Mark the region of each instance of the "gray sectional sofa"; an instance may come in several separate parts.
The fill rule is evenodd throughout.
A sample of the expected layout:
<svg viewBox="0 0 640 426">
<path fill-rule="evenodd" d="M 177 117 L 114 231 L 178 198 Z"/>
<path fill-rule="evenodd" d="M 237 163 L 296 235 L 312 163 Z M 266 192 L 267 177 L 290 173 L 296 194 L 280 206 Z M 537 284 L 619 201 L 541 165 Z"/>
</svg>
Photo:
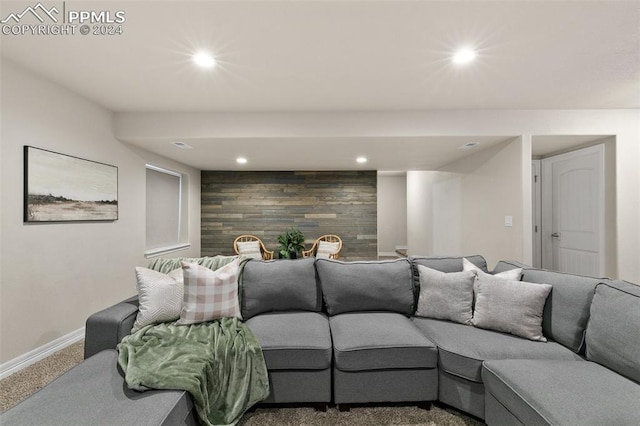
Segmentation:
<svg viewBox="0 0 640 426">
<path fill-rule="evenodd" d="M 447 320 L 415 316 L 420 293 L 420 265 L 447 273 L 463 271 L 463 257 L 415 257 L 391 261 L 355 262 L 315 259 L 246 262 L 242 276 L 241 298 L 242 316 L 261 344 L 268 371 L 271 393 L 265 403 L 314 403 L 320 408 L 333 401 L 342 411 L 357 403 L 416 402 L 426 407 L 435 400 L 485 420 L 489 425 L 570 424 L 640 424 L 640 287 L 630 283 L 592 278 L 536 269 L 511 261 L 499 261 L 492 274 L 523 267 L 522 281 L 553 286 L 543 308 L 542 329 L 547 342 L 534 341 L 513 335 Z M 85 363 L 94 363 L 131 331 L 138 310 L 135 297 L 94 314 L 86 322 Z M 192 424 L 194 419 L 188 395 L 181 393 L 162 402 L 163 421 L 154 420 L 148 424 Z M 38 407 L 28 405 L 31 398 L 2 416 L 3 424 L 28 424 Z M 486 261 L 481 255 L 465 257 L 483 272 L 488 272 Z M 108 380 L 123 383 L 112 358 Z M 137 403 L 144 410 L 145 392 L 126 408 L 134 411 Z"/>
<path fill-rule="evenodd" d="M 608 281 L 597 284 L 585 319 L 587 323 L 582 346 L 586 348 L 585 359 L 577 362 L 552 359 L 521 359 L 489 360 L 484 363 L 482 374 L 486 389 L 485 401 L 485 421 L 491 425 L 507 424 L 512 425 L 573 425 L 640 425 L 640 286 L 622 281 Z"/>
</svg>

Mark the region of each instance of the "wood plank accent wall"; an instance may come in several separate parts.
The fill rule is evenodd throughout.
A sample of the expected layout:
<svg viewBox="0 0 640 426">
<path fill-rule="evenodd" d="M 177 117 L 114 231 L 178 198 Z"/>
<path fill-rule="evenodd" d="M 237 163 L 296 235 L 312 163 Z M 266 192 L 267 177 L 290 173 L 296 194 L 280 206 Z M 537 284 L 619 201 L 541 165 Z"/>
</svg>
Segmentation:
<svg viewBox="0 0 640 426">
<path fill-rule="evenodd" d="M 377 259 L 377 173 L 372 171 L 308 172 L 249 172 L 227 171 L 201 171 L 201 209 L 202 255 L 233 254 L 233 240 L 241 234 L 252 234 L 261 238 L 269 250 L 278 250 L 277 235 L 293 227 L 299 228 L 306 238 L 306 248 L 309 249 L 318 237 L 325 234 L 336 234 L 344 241 L 340 259 L 346 260 Z"/>
</svg>

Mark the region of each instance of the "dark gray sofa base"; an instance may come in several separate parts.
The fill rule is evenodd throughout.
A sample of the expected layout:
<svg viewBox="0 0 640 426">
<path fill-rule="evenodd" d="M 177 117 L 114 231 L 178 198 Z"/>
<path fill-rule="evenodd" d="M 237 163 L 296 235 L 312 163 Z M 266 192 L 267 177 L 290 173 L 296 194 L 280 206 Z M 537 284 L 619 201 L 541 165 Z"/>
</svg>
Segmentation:
<svg viewBox="0 0 640 426">
<path fill-rule="evenodd" d="M 437 400 L 437 369 L 408 369 L 376 370 L 356 372 L 347 372 L 334 369 L 333 375 L 334 385 L 334 403 L 339 404 L 383 402 L 428 402 Z"/>
<path fill-rule="evenodd" d="M 439 369 L 439 383 L 438 400 L 443 403 L 456 408 L 484 420 L 485 414 L 485 397 L 484 384 L 475 382 L 450 374 Z"/>
<path fill-rule="evenodd" d="M 270 390 L 270 396 L 261 403 L 327 403 L 331 401 L 331 368 L 323 370 L 278 370 L 268 371 Z"/>
<path fill-rule="evenodd" d="M 87 359 L 61 376 L 24 401 L 2 414 L 0 422 L 3 426 L 22 426 L 43 425 L 54 426 L 85 425 L 108 426 L 129 424 L 139 426 L 158 426 L 199 425 L 197 414 L 190 396 L 186 391 L 160 390 L 137 392 L 128 388 L 120 371 L 117 367 L 117 352 L 113 350 L 106 350 Z"/>
<path fill-rule="evenodd" d="M 521 422 L 505 407 L 488 392 L 485 396 L 485 410 L 489 415 L 489 420 L 485 419 L 486 424 L 500 425 L 521 426 L 526 426 Z"/>
</svg>

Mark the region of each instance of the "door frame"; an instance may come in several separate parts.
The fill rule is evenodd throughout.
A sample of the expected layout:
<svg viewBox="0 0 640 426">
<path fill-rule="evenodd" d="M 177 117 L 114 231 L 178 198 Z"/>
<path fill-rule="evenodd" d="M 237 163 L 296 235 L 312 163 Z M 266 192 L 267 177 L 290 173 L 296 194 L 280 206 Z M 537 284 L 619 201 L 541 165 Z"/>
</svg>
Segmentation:
<svg viewBox="0 0 640 426">
<path fill-rule="evenodd" d="M 605 252 L 606 247 L 605 210 L 605 145 L 604 143 L 565 153 L 544 158 L 541 161 L 541 217 L 542 221 L 541 226 L 541 247 L 542 251 L 541 262 L 542 268 L 549 269 L 553 269 L 553 243 L 551 234 L 557 231 L 553 229 L 553 209 L 552 202 L 553 196 L 552 185 L 553 181 L 552 176 L 552 165 L 556 162 L 579 157 L 596 153 L 599 157 L 598 195 L 599 217 L 598 229 L 599 265 L 599 270 L 597 275 L 602 275 L 605 270 L 605 263 L 606 259 Z"/>
<path fill-rule="evenodd" d="M 541 217 L 542 213 L 541 196 L 541 159 L 532 160 L 532 245 L 532 266 L 538 268 L 542 268 L 542 222 Z"/>
</svg>

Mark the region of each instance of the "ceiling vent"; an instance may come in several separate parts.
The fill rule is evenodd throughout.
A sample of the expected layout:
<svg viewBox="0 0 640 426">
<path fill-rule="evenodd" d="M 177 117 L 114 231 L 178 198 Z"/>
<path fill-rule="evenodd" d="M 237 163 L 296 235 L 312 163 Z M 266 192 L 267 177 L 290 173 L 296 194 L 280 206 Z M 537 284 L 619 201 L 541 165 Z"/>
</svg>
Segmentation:
<svg viewBox="0 0 640 426">
<path fill-rule="evenodd" d="M 465 150 L 471 149 L 479 145 L 479 143 L 475 142 L 470 142 L 458 147 L 458 149 Z"/>
<path fill-rule="evenodd" d="M 183 149 L 192 149 L 193 147 L 183 142 L 177 141 L 171 143 L 178 148 Z"/>
</svg>

